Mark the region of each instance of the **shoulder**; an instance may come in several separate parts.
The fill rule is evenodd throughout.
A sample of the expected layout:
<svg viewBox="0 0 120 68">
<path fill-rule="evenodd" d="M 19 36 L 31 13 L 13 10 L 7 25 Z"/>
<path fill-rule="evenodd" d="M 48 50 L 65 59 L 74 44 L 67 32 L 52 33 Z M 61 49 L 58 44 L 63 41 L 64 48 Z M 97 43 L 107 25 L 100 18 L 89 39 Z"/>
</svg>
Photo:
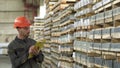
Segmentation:
<svg viewBox="0 0 120 68">
<path fill-rule="evenodd" d="M 28 39 L 31 43 L 35 43 L 37 42 L 33 39 L 29 38 Z"/>
<path fill-rule="evenodd" d="M 14 48 L 15 46 L 15 42 L 16 44 L 15 40 L 14 40 L 10 42 L 8 46 L 8 49 Z"/>
<path fill-rule="evenodd" d="M 34 39 L 28 38 L 30 41 L 36 42 Z"/>
</svg>

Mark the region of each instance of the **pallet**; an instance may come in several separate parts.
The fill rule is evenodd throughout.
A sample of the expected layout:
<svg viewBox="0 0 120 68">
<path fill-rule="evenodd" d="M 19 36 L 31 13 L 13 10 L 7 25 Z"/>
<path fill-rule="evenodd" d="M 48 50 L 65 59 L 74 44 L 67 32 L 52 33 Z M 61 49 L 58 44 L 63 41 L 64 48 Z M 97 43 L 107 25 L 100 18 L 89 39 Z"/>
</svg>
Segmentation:
<svg viewBox="0 0 120 68">
<path fill-rule="evenodd" d="M 61 35 L 61 33 L 59 32 L 55 32 L 50 35 L 56 37 L 62 36 Z"/>
<path fill-rule="evenodd" d="M 51 21 L 53 21 L 53 23 L 54 23 L 61 20 L 59 19 L 61 18 L 57 18 L 57 17 Z"/>
<path fill-rule="evenodd" d="M 74 63 L 73 62 L 72 56 L 71 58 L 69 57 L 60 57 L 59 60 L 62 61 L 70 63 Z"/>
<path fill-rule="evenodd" d="M 105 23 L 112 23 L 113 22 L 113 18 L 111 16 L 110 18 L 106 18 L 105 21 Z"/>
<path fill-rule="evenodd" d="M 99 54 L 94 51 L 90 52 L 89 52 L 86 54 L 90 57 L 99 57 L 100 56 L 100 52 Z"/>
<path fill-rule="evenodd" d="M 116 39 L 120 39 L 120 33 L 112 33 L 112 38 Z"/>
<path fill-rule="evenodd" d="M 87 68 L 92 68 L 94 64 L 89 62 L 89 64 L 87 61 Z"/>
<path fill-rule="evenodd" d="M 105 28 L 109 27 L 113 27 L 113 23 L 111 22 L 109 23 L 105 23 L 104 26 Z"/>
<path fill-rule="evenodd" d="M 62 3 L 74 3 L 78 0 L 58 0 Z"/>
<path fill-rule="evenodd" d="M 89 17 L 95 14 L 95 13 L 91 11 L 91 12 L 81 15 L 75 17 L 77 18 L 82 18 Z"/>
<path fill-rule="evenodd" d="M 57 6 L 53 11 L 55 13 L 59 11 L 64 9 L 65 8 L 69 6 L 69 4 L 61 4 Z"/>
<path fill-rule="evenodd" d="M 74 32 L 74 29 L 72 28 L 67 30 L 66 30 L 62 32 L 60 32 L 60 36 L 61 35 L 69 34 Z"/>
<path fill-rule="evenodd" d="M 120 15 L 115 15 L 117 16 L 114 16 L 115 27 L 120 26 Z"/>
<path fill-rule="evenodd" d="M 87 26 L 81 26 L 82 28 L 82 30 L 87 30 Z"/>
<path fill-rule="evenodd" d="M 95 24 L 93 28 L 95 29 L 102 28 L 103 28 L 103 23 L 99 24 Z"/>
<path fill-rule="evenodd" d="M 93 40 L 94 39 L 94 35 L 89 35 L 89 39 Z"/>
<path fill-rule="evenodd" d="M 77 28 L 76 26 L 76 31 L 80 31 L 82 28 L 82 26 L 78 26 Z"/>
<path fill-rule="evenodd" d="M 101 42 L 103 43 L 107 43 L 111 42 L 111 39 L 102 39 Z"/>
<path fill-rule="evenodd" d="M 103 36 L 101 35 L 94 35 L 94 39 L 103 39 L 101 37 Z"/>
<path fill-rule="evenodd" d="M 102 68 L 103 66 L 96 64 L 94 64 L 94 68 Z"/>
<path fill-rule="evenodd" d="M 95 10 L 95 13 L 100 13 L 98 12 L 104 11 L 104 9 L 108 10 L 106 9 L 109 8 L 116 5 L 116 4 L 120 3 L 120 1 L 118 0 L 116 0 L 111 2 L 107 4 L 106 4 Z M 112 3 L 112 4 L 111 5 L 111 3 Z"/>
<path fill-rule="evenodd" d="M 62 45 L 65 44 L 73 44 L 73 40 L 70 40 L 66 42 L 60 42 L 58 43 Z"/>
<path fill-rule="evenodd" d="M 71 19 L 68 20 L 58 26 L 62 27 L 68 25 L 75 22 L 73 21 L 75 20 L 69 20 Z"/>
<path fill-rule="evenodd" d="M 106 39 L 104 40 L 109 39 L 107 40 L 111 39 L 111 35 L 109 34 L 104 34 L 103 36 L 102 34 L 102 39 Z"/>
<path fill-rule="evenodd" d="M 71 12 L 73 11 L 63 10 L 65 11 L 61 12 L 59 18 L 63 18 L 73 13 Z"/>
<path fill-rule="evenodd" d="M 50 48 L 50 45 L 48 44 L 44 44 L 44 47 Z"/>
<path fill-rule="evenodd" d="M 106 60 L 115 60 L 116 58 L 116 53 L 112 52 L 108 52 L 110 51 L 106 52 L 108 51 L 102 51 L 102 58 Z"/>
</svg>

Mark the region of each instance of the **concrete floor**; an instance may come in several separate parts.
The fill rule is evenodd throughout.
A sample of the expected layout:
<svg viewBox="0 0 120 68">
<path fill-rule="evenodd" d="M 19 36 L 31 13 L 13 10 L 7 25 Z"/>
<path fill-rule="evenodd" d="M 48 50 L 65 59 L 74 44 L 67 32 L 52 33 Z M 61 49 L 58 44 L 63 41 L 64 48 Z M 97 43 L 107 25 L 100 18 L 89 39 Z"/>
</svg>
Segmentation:
<svg viewBox="0 0 120 68">
<path fill-rule="evenodd" d="M 9 57 L 7 56 L 0 55 L 0 68 L 11 68 L 11 65 Z"/>
</svg>

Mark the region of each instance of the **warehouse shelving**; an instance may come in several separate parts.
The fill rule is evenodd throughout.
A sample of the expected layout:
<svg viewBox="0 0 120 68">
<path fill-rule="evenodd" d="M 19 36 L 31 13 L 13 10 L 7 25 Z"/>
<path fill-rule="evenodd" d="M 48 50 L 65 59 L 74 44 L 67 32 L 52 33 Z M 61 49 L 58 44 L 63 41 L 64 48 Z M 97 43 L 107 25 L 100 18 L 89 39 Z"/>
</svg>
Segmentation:
<svg viewBox="0 0 120 68">
<path fill-rule="evenodd" d="M 73 63 L 72 60 L 72 52 L 74 51 L 71 51 L 72 47 L 73 47 L 71 43 L 73 42 L 71 40 L 67 41 L 62 41 L 64 40 L 72 36 L 68 33 L 72 33 L 73 29 L 70 29 L 71 25 L 69 25 L 74 23 L 74 20 L 73 20 L 69 18 L 74 18 L 74 16 L 68 17 L 70 16 L 66 16 L 72 14 L 73 12 L 73 7 L 67 7 L 70 5 L 74 3 L 75 3 L 76 0 L 58 0 L 60 1 L 56 1 L 56 3 L 55 3 L 50 11 L 53 12 L 52 16 L 49 18 L 52 18 L 52 22 L 51 25 L 52 23 L 51 32 L 51 47 L 50 45 L 51 49 L 51 62 L 52 68 L 65 67 L 68 65 L 68 66 L 72 68 L 71 64 Z M 62 30 L 66 29 L 65 30 L 65 31 Z M 71 57 L 71 58 L 69 57 L 70 55 Z M 67 25 L 67 30 L 66 28 Z M 59 40 L 62 39 L 63 39 L 63 40 Z M 67 45 L 64 45 L 65 44 Z"/>
<path fill-rule="evenodd" d="M 46 20 L 44 22 L 44 38 L 46 41 L 45 45 L 44 43 L 44 47 L 43 51 L 45 56 L 44 63 L 43 67 L 45 68 L 48 67 L 46 68 L 51 68 L 52 67 L 51 60 L 52 60 L 51 56 L 52 58 L 51 53 L 51 21 L 52 23 L 51 13 L 50 13 L 46 15 L 45 18 Z"/>
<path fill-rule="evenodd" d="M 82 0 L 78 1 L 70 0 L 57 0 L 55 4 L 53 6 L 50 11 L 54 12 L 53 13 L 51 16 L 52 21 L 51 24 L 52 25 L 51 28 L 51 58 L 52 56 L 51 62 L 52 68 L 119 68 L 120 60 L 120 52 L 119 48 L 120 48 L 119 44 L 120 38 L 119 34 L 120 32 L 120 23 L 119 25 L 120 19 L 120 1 L 118 0 Z M 46 37 L 50 34 L 49 31 L 48 31 Z M 75 3 L 74 6 L 75 7 L 71 7 L 74 5 L 70 3 Z M 50 29 L 48 28 L 45 29 L 48 30 Z M 64 3 L 65 6 L 63 6 Z M 49 22 L 48 26 L 50 24 Z M 47 38 L 46 38 L 46 39 L 50 40 Z"/>
</svg>

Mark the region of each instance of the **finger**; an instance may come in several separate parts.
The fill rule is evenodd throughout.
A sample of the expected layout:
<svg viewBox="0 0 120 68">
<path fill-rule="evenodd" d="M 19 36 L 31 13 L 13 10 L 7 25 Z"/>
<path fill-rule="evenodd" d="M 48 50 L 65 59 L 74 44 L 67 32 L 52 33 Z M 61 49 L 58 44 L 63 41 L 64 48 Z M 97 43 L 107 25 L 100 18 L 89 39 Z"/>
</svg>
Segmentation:
<svg viewBox="0 0 120 68">
<path fill-rule="evenodd" d="M 34 55 L 38 55 L 39 52 L 38 49 L 34 49 L 33 51 Z"/>
</svg>

